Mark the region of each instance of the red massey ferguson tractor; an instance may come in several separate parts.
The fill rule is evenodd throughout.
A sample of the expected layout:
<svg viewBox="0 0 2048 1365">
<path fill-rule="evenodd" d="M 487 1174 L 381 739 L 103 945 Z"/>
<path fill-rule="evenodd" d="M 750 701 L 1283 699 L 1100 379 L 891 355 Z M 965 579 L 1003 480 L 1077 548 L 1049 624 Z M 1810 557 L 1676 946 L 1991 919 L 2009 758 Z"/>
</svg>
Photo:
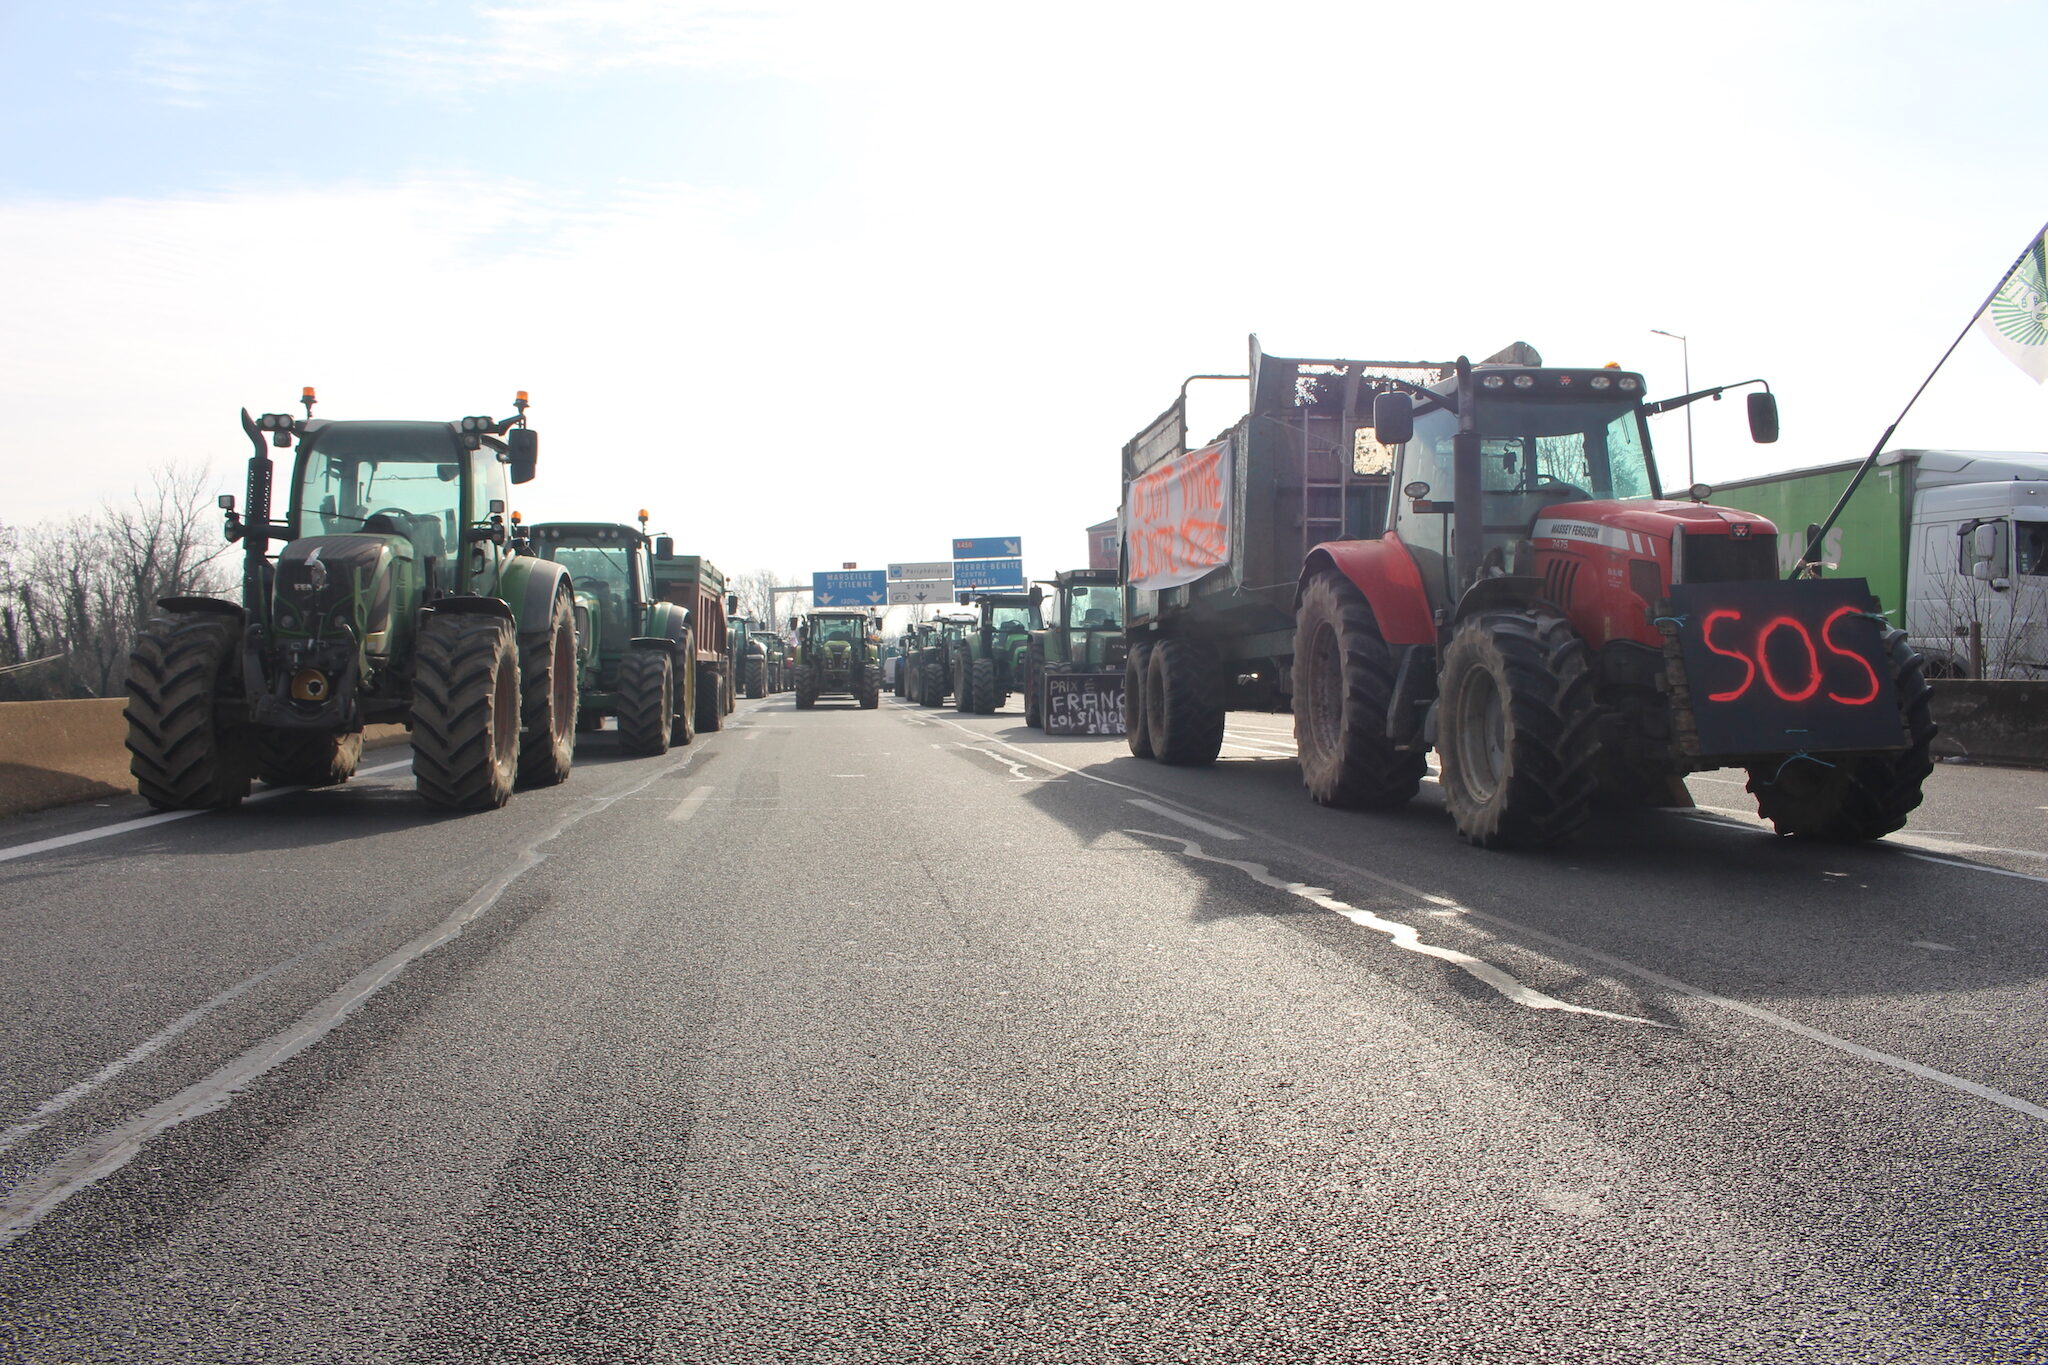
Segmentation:
<svg viewBox="0 0 2048 1365">
<path fill-rule="evenodd" d="M 1461 837 L 1483 847 L 1546 846 L 1583 826 L 1601 792 L 1641 804 L 1685 804 L 1684 773 L 1740 766 L 1761 812 L 1783 834 L 1852 842 L 1896 831 L 1919 801 L 1933 731 L 1920 658 L 1882 617 L 1862 580 L 1779 579 L 1776 527 L 1762 517 L 1709 504 L 1703 485 L 1679 501 L 1661 495 L 1645 418 L 1741 385 L 1644 404 L 1640 376 L 1616 369 L 1548 368 L 1524 345 L 1482 363 L 1295 361 L 1262 355 L 1253 339 L 1251 413 L 1220 443 L 1235 503 L 1221 564 L 1195 579 L 1148 591 L 1127 556 L 1146 529 L 1139 514 L 1126 539 L 1132 751 L 1170 763 L 1207 763 L 1218 755 L 1226 706 L 1291 701 L 1303 780 L 1318 803 L 1366 809 L 1396 807 L 1415 795 L 1434 747 L 1446 806 Z M 1184 399 L 1125 448 L 1125 480 L 1172 479 L 1185 447 Z M 1776 405 L 1767 390 L 1749 395 L 1752 436 L 1776 439 Z"/>
</svg>

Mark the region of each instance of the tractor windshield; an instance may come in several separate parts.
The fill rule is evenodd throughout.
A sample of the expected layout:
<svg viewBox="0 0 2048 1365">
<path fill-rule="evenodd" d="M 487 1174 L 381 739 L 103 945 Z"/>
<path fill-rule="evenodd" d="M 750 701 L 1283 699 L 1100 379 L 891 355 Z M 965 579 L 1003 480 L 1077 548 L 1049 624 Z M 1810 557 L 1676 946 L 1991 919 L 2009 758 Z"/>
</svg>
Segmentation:
<svg viewBox="0 0 2048 1365">
<path fill-rule="evenodd" d="M 834 641 L 851 643 L 859 641 L 864 632 L 864 623 L 861 619 L 844 617 L 820 617 L 812 619 L 811 634 L 813 643 L 822 645 Z"/>
<path fill-rule="evenodd" d="M 991 626 L 998 633 L 1018 631 L 1026 632 L 1038 626 L 1035 610 L 1028 606 L 998 606 L 991 609 Z"/>
<path fill-rule="evenodd" d="M 1477 409 L 1485 492 L 1507 494 L 1546 493 L 1620 499 L 1653 497 L 1656 487 L 1646 436 L 1633 400 L 1596 403 L 1517 402 L 1482 397 Z M 1430 483 L 1433 499 L 1450 500 L 1455 489 L 1452 446 L 1458 418 L 1440 410 L 1418 418 L 1405 454 L 1403 480 Z"/>
<path fill-rule="evenodd" d="M 541 555 L 562 565 L 569 574 L 576 593 L 592 598 L 606 628 L 605 639 L 615 639 L 630 633 L 628 619 L 639 588 L 636 560 L 632 550 L 624 543 L 608 546 L 550 544 L 543 541 L 537 546 Z"/>
<path fill-rule="evenodd" d="M 427 423 L 348 423 L 327 427 L 308 436 L 301 447 L 292 505 L 297 536 L 364 533 L 400 534 L 413 541 L 417 555 L 444 558 L 457 543 L 462 513 L 462 455 L 443 426 Z"/>
<path fill-rule="evenodd" d="M 1071 630 L 1117 629 L 1121 627 L 1122 608 L 1121 591 L 1115 584 L 1076 585 L 1070 588 L 1066 601 L 1066 626 Z"/>
</svg>

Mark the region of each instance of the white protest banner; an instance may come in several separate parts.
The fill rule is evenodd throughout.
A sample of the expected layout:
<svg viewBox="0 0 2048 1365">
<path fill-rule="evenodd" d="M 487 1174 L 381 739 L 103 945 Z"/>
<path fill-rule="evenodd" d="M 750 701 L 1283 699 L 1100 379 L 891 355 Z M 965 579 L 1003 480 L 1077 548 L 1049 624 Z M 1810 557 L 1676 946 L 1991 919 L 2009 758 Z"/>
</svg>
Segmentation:
<svg viewBox="0 0 2048 1365">
<path fill-rule="evenodd" d="M 1123 518 L 1130 586 L 1143 590 L 1155 590 L 1194 581 L 1225 563 L 1229 553 L 1232 478 L 1230 441 L 1226 440 L 1160 464 L 1127 486 Z"/>
</svg>

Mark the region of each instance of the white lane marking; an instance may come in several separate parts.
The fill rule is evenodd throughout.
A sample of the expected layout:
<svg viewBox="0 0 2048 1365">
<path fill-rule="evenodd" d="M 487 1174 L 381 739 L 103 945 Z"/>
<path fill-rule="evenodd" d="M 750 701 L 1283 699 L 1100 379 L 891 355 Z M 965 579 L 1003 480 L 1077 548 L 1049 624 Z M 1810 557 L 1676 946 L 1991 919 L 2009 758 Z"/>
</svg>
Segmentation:
<svg viewBox="0 0 2048 1365">
<path fill-rule="evenodd" d="M 2036 850 L 1984 845 L 1971 842 L 1945 839 L 1907 829 L 1884 836 L 1885 843 L 1912 847 L 1931 852 L 1966 854 L 1996 854 L 2037 859 L 2048 859 L 2048 852 Z"/>
<path fill-rule="evenodd" d="M 0 863 L 111 837 L 170 822 L 216 812 L 204 810 L 181 810 L 140 817 L 115 824 L 0 849 Z M 244 804 L 250 804 L 304 791 L 310 788 L 298 786 L 267 788 L 246 798 Z M 356 776 L 360 777 L 411 766 L 409 760 L 359 770 Z"/>
<path fill-rule="evenodd" d="M 318 1042 L 421 957 L 459 936 L 469 924 L 492 909 L 512 884 L 548 857 L 539 850 L 589 817 L 673 774 L 684 764 L 670 765 L 617 792 L 582 803 L 520 852 L 514 864 L 489 881 L 442 922 L 360 972 L 284 1030 L 253 1045 L 208 1076 L 77 1147 L 0 1198 L 0 1248 L 12 1243 L 65 1201 L 129 1164 L 150 1140 L 186 1122 L 224 1108 L 260 1078 Z"/>
<path fill-rule="evenodd" d="M 2048 856 L 2037 851 L 1987 846 L 1959 844 L 1911 835 L 1910 831 L 1899 831 L 1874 842 L 1870 847 L 1879 851 L 1889 845 L 1902 857 L 1973 871 L 2048 884 L 2048 877 L 1998 867 L 1980 862 L 1971 862 L 1914 851 L 1915 847 L 1943 848 L 1982 855 L 2004 855 L 2041 858 Z M 1715 806 L 1696 806 L 1695 812 L 1684 813 L 1697 823 L 1732 832 L 1775 834 L 1769 824 L 1750 811 Z"/>
<path fill-rule="evenodd" d="M 2048 884 L 2048 876 L 2029 874 L 1979 863 L 1962 861 L 1908 850 L 1901 850 L 1901 856 L 1921 861 L 2039 883 Z"/>
<path fill-rule="evenodd" d="M 1165 817 L 1220 839 L 1236 841 L 1245 838 L 1242 834 L 1176 810 L 1147 798 L 1127 798 L 1128 803 Z"/>
<path fill-rule="evenodd" d="M 974 745 L 961 743 L 957 747 L 989 757 L 1009 768 L 1013 782 L 1031 782 L 1038 779 L 1024 770 L 1024 765 L 991 750 Z"/>
<path fill-rule="evenodd" d="M 1531 1009 L 1563 1011 L 1660 1028 L 1671 1027 L 1653 1020 L 1573 1004 L 1533 989 L 1495 965 L 1461 951 L 1425 943 L 1413 926 L 1335 900 L 1328 889 L 1277 878 L 1261 863 L 1215 856 L 1204 851 L 1199 844 L 1179 836 L 1127 829 L 1123 833 L 1178 843 L 1189 858 L 1235 868 L 1263 885 L 1291 894 L 1360 926 L 1387 935 L 1394 945 L 1404 950 L 1451 963 L 1514 1003 Z"/>
<path fill-rule="evenodd" d="M 1491 912 L 1474 909 L 1411 887 L 1395 879 L 1348 863 L 1328 853 L 1262 830 L 1259 837 L 1272 844 L 1378 882 L 1432 904 L 1447 908 L 1567 952 L 1574 953 L 1623 973 L 1804 1038 L 1838 1052 L 1944 1085 L 2027 1116 L 2048 1120 L 2048 1109 L 1975 1082 L 1831 1035 L 1768 1010 L 1713 993 L 1617 957 Z M 1144 790 L 1016 749 L 1033 760 L 1123 791 L 1146 794 Z M 1979 871 L 2004 871 L 1973 864 L 1958 864 Z M 1901 851 L 1903 856 L 1938 861 L 1930 856 Z M 1017 748 L 1003 740 L 989 742 Z"/>
<path fill-rule="evenodd" d="M 705 802 L 715 791 L 716 787 L 704 786 L 692 791 L 679 802 L 665 817 L 670 822 L 685 822 L 697 814 Z"/>
</svg>

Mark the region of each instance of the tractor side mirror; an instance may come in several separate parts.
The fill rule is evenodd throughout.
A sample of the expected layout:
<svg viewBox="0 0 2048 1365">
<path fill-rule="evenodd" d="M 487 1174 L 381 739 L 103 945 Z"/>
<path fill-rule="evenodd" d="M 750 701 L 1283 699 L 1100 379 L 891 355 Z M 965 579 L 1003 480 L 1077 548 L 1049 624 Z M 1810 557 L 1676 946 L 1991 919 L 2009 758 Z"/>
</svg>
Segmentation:
<svg viewBox="0 0 2048 1365">
<path fill-rule="evenodd" d="M 735 593 L 728 593 L 726 597 L 726 609 L 729 615 L 733 615 L 737 614 L 738 608 L 738 595 Z"/>
<path fill-rule="evenodd" d="M 1391 447 L 1403 444 L 1412 439 L 1414 418 L 1412 398 L 1405 392 L 1375 394 L 1373 405 L 1374 438 L 1382 445 Z"/>
<path fill-rule="evenodd" d="M 1748 418 L 1752 439 L 1757 443 L 1775 443 L 1779 436 L 1779 418 L 1774 394 L 1767 392 L 1755 392 L 1747 396 Z"/>
<path fill-rule="evenodd" d="M 674 558 L 674 542 L 671 536 L 660 536 L 655 539 L 654 546 L 654 555 L 657 560 L 667 561 Z"/>
<path fill-rule="evenodd" d="M 537 432 L 527 427 L 517 427 L 507 433 L 508 462 L 513 483 L 523 483 L 531 481 L 535 476 L 537 468 Z"/>
</svg>

